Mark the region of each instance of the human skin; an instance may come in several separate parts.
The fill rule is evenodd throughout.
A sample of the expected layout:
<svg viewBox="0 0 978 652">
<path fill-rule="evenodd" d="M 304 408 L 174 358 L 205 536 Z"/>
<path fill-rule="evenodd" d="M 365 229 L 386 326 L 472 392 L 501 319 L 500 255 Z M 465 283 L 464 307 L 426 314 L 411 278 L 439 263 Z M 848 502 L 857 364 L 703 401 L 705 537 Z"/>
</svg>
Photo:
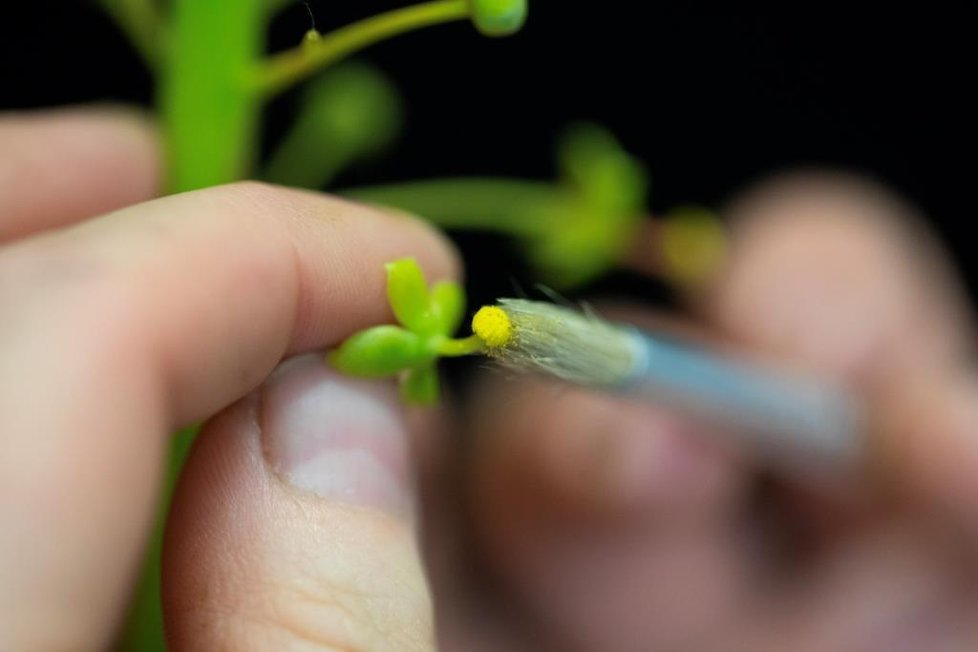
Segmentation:
<svg viewBox="0 0 978 652">
<path fill-rule="evenodd" d="M 796 175 L 762 184 L 731 207 L 732 252 L 724 273 L 669 322 L 755 353 L 818 370 L 853 386 L 867 405 L 871 458 L 862 473 L 829 486 L 808 486 L 758 469 L 750 454 L 661 410 L 545 383 L 488 374 L 471 395 L 435 412 L 404 410 L 390 384 L 345 379 L 328 370 L 318 353 L 361 328 L 389 319 L 382 263 L 408 254 L 417 258 L 431 280 L 459 276 L 459 260 L 442 237 L 419 221 L 321 195 L 247 183 L 156 199 L 160 161 L 152 127 L 132 113 L 102 108 L 0 117 L 0 627 L 0 649 L 100 649 L 110 645 L 121 624 L 158 498 L 168 434 L 208 416 L 177 489 L 164 545 L 163 594 L 168 641 L 173 650 L 361 649 L 444 650 L 965 650 L 978 645 L 974 576 L 978 536 L 978 402 L 969 369 L 971 323 L 939 254 L 904 206 L 873 185 L 836 175 Z M 637 322 L 665 318 L 626 308 Z"/>
</svg>

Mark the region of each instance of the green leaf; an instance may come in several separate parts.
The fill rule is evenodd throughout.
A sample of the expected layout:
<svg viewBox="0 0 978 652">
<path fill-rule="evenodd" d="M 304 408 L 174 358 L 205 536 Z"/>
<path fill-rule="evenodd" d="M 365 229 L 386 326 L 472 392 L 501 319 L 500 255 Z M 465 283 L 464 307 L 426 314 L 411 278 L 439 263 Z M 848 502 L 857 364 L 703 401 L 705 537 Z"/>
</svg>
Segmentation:
<svg viewBox="0 0 978 652">
<path fill-rule="evenodd" d="M 432 327 L 436 333 L 451 336 L 459 327 L 464 316 L 465 306 L 465 294 L 463 289 L 459 284 L 452 281 L 442 281 L 437 283 L 431 288 L 430 297 L 430 311 L 433 324 Z"/>
<path fill-rule="evenodd" d="M 419 337 L 397 326 L 383 325 L 367 329 L 355 334 L 348 339 L 335 351 L 330 354 L 330 361 L 335 368 L 350 375 L 370 378 L 391 377 L 406 369 L 416 367 L 433 359 L 432 355 Z"/>
<path fill-rule="evenodd" d="M 379 152 L 394 140 L 402 123 L 401 102 L 396 90 L 383 74 L 368 65 L 354 62 L 342 65 L 315 79 L 303 93 L 296 120 L 270 159 L 263 177 L 274 183 L 311 188 L 323 188 L 343 169 Z"/>
<path fill-rule="evenodd" d="M 413 369 L 406 376 L 401 385 L 401 394 L 406 401 L 417 405 L 433 405 L 437 403 L 440 393 L 438 373 L 435 364 Z"/>
<path fill-rule="evenodd" d="M 430 331 L 432 322 L 429 307 L 429 297 L 426 282 L 421 268 L 413 258 L 403 258 L 386 264 L 388 299 L 397 320 L 411 331 L 426 333 Z"/>
</svg>

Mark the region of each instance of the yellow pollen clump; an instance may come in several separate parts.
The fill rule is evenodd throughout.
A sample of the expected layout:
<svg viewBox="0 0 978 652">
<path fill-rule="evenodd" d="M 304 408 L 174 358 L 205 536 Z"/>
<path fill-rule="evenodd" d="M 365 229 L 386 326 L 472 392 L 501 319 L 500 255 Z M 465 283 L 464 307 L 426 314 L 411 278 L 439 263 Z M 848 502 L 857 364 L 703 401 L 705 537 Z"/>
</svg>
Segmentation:
<svg viewBox="0 0 978 652">
<path fill-rule="evenodd" d="M 504 310 L 497 306 L 483 306 L 474 316 L 472 322 L 472 330 L 485 344 L 490 349 L 504 347 L 512 341 L 514 334 L 512 322 Z"/>
</svg>

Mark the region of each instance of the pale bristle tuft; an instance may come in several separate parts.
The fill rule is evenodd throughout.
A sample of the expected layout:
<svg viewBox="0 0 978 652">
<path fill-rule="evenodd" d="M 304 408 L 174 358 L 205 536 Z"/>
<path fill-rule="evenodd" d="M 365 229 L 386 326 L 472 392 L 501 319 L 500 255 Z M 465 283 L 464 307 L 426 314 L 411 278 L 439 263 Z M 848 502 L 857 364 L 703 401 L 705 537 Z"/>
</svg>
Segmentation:
<svg viewBox="0 0 978 652">
<path fill-rule="evenodd" d="M 638 358 L 641 354 L 632 333 L 626 329 L 617 327 L 594 316 L 545 302 L 506 298 L 497 301 L 512 323 L 513 334 L 510 342 L 502 347 L 486 350 L 489 355 L 507 367 L 520 371 L 538 372 L 560 378 L 576 384 L 607 387 L 620 385 L 628 381 L 635 372 Z"/>
</svg>

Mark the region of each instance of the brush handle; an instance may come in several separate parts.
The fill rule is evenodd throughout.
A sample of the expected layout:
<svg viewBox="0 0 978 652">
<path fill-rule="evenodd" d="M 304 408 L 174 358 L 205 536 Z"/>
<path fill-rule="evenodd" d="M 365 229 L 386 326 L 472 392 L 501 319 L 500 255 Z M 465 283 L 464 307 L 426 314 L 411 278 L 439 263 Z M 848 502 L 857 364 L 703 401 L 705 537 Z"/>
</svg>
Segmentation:
<svg viewBox="0 0 978 652">
<path fill-rule="evenodd" d="M 634 373 L 621 389 L 707 419 L 725 430 L 742 435 L 767 455 L 836 464 L 856 462 L 862 451 L 860 416 L 855 400 L 840 388 L 734 360 L 648 333 L 635 331 L 637 355 Z"/>
</svg>

